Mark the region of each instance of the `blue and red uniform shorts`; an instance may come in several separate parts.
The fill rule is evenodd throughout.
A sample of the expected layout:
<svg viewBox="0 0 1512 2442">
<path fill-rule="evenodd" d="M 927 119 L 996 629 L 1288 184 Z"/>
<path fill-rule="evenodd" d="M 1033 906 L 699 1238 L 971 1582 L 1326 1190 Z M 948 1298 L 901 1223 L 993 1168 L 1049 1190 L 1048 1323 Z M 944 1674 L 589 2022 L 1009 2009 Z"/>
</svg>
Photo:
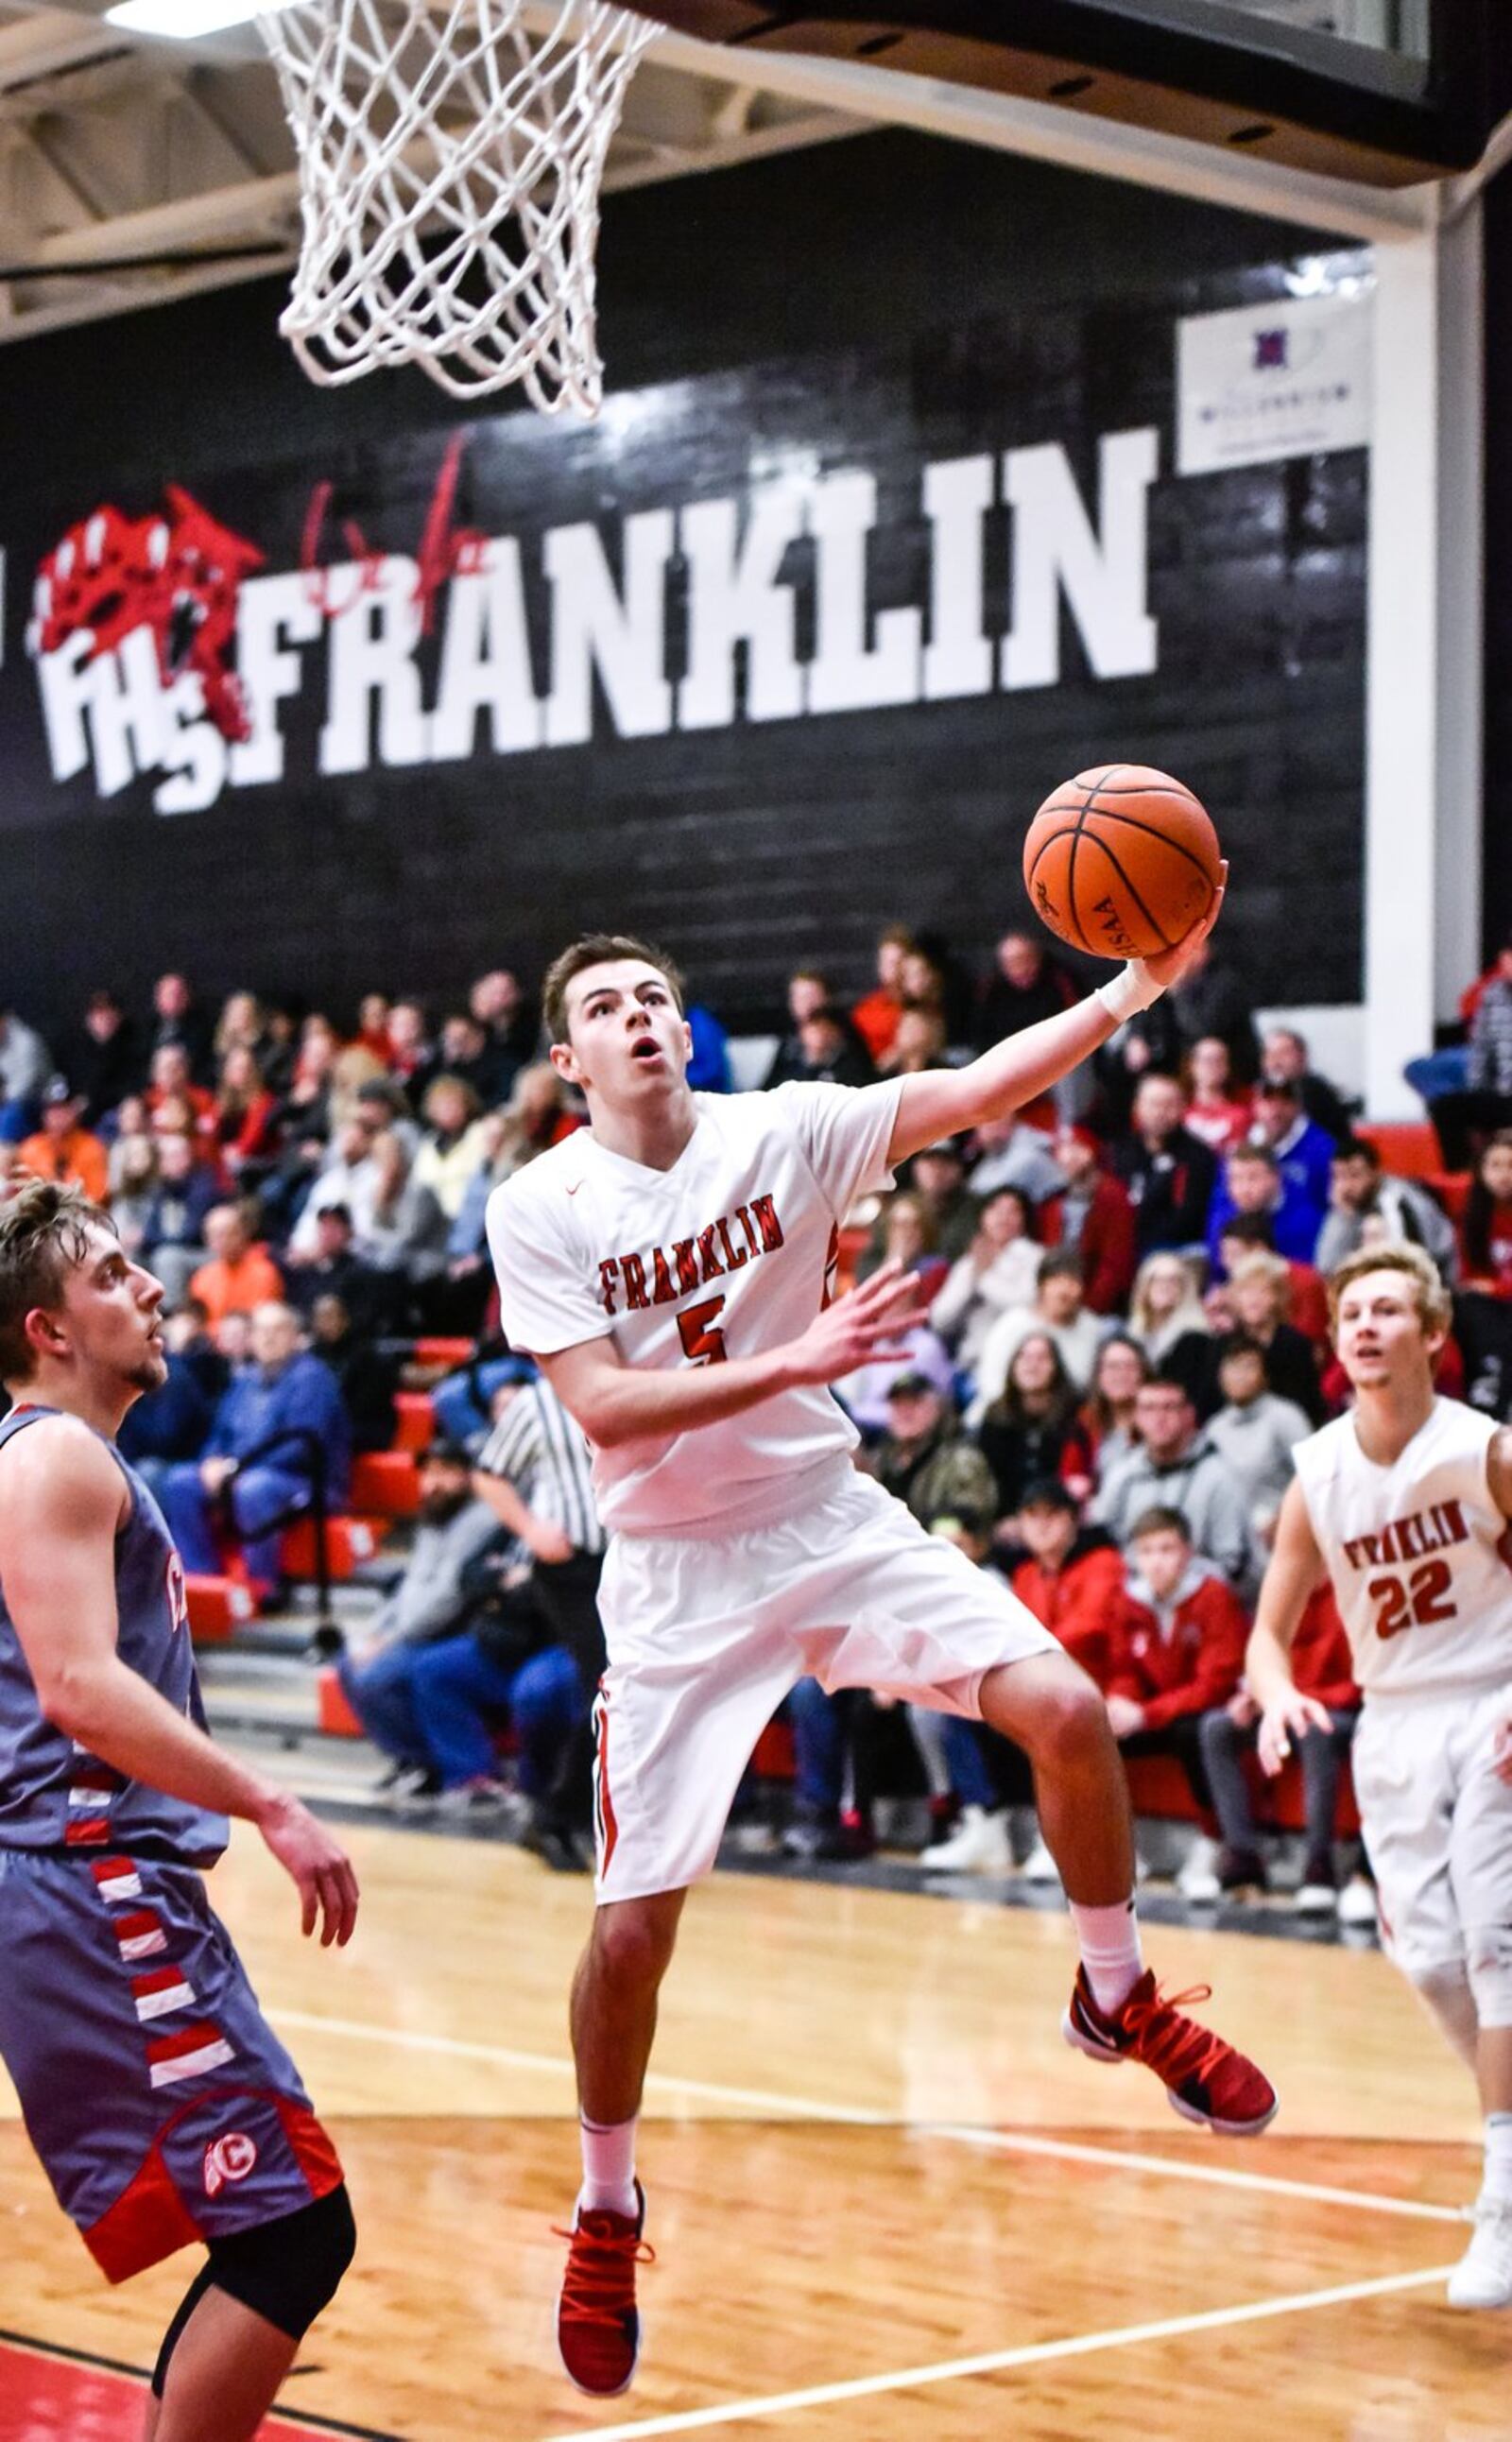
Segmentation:
<svg viewBox="0 0 1512 2442">
<path fill-rule="evenodd" d="M 18 2092 L 28 2134 L 62 2204 L 110 2281 L 120 2281 L 191 2243 L 203 2244 L 297 2212 L 339 2184 L 343 2171 L 288 2054 L 267 2025 L 228 1934 L 209 1906 L 200 1872 L 189 1865 L 117 1854 L 86 1857 L 0 1849 L 0 2054 Z"/>
</svg>

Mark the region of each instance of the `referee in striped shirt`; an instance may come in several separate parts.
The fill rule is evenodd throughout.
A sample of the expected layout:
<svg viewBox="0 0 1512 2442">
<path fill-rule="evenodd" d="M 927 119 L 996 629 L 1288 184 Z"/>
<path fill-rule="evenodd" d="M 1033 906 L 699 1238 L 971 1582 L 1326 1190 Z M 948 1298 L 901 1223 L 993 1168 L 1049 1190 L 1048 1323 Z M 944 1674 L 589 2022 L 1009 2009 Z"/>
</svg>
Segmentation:
<svg viewBox="0 0 1512 2442">
<path fill-rule="evenodd" d="M 570 1652 L 577 1669 L 582 1696 L 581 1713 L 523 1843 L 557 1870 L 585 1871 L 592 1863 L 592 1703 L 608 1659 L 596 1601 L 606 1540 L 593 1500 L 589 1446 L 581 1431 L 544 1378 L 523 1384 L 511 1397 L 476 1461 L 472 1488 L 533 1556 L 531 1585 L 555 1640 Z"/>
</svg>

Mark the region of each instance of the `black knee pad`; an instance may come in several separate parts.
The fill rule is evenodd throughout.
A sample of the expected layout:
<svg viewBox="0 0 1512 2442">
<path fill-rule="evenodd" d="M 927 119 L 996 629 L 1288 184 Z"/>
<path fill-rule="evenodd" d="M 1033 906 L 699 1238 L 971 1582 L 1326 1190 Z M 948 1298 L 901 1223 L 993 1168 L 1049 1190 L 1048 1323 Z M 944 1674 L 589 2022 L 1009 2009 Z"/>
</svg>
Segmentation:
<svg viewBox="0 0 1512 2442">
<path fill-rule="evenodd" d="M 355 2251 L 355 2223 L 344 2182 L 312 2204 L 294 2214 L 233 2233 L 210 2244 L 208 2270 L 214 2285 L 294 2340 L 301 2339 L 336 2292 Z"/>
<path fill-rule="evenodd" d="M 171 2359 L 193 2312 L 208 2290 L 218 2287 L 295 2341 L 301 2339 L 334 2295 L 352 2260 L 355 2244 L 355 2225 L 347 2190 L 341 2183 L 322 2198 L 299 2211 L 211 2242 L 206 2261 L 183 2300 L 165 2336 L 152 2379 L 152 2391 L 161 2398 Z"/>
</svg>

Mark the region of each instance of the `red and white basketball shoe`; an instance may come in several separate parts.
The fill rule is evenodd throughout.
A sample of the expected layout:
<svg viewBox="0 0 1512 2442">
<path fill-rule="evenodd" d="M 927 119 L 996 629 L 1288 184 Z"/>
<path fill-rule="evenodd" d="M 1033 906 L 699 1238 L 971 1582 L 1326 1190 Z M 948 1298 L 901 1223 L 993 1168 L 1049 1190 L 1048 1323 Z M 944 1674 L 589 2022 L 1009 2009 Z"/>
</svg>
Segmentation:
<svg viewBox="0 0 1512 2442">
<path fill-rule="evenodd" d="M 1150 2068 L 1166 2087 L 1172 2107 L 1186 2119 L 1223 2134 L 1256 2135 L 1266 2128 L 1279 2108 L 1276 2090 L 1258 2067 L 1225 2040 L 1184 2014 L 1180 2005 L 1209 1999 L 1211 1989 L 1203 1985 L 1170 1997 L 1159 1993 L 1153 1970 L 1146 1970 L 1116 2014 L 1104 2014 L 1094 2000 L 1084 1968 L 1079 1969 L 1072 1996 L 1061 2024 L 1066 2041 L 1092 2059 L 1112 2064 L 1132 2060 Z"/>
<path fill-rule="evenodd" d="M 633 2216 L 607 2209 L 578 2210 L 572 2230 L 556 2232 L 569 2240 L 569 2253 L 557 2304 L 556 2331 L 559 2355 L 568 2377 L 580 2391 L 595 2396 L 611 2396 L 628 2390 L 635 2371 L 642 2338 L 635 2286 L 637 2266 L 654 2261 L 654 2251 L 643 2239 L 646 2206 L 645 2192 L 636 2181 L 637 2212 Z"/>
</svg>

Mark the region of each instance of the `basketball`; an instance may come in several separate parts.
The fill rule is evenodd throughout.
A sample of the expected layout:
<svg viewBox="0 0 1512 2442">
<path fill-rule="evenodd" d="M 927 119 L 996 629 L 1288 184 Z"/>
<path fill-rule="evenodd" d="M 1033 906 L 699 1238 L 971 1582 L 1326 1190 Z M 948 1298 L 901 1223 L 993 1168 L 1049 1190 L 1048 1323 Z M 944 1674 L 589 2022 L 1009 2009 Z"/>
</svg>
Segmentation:
<svg viewBox="0 0 1512 2442">
<path fill-rule="evenodd" d="M 1075 948 L 1113 959 L 1149 957 L 1176 944 L 1206 913 L 1222 878 L 1222 861 L 1215 828 L 1198 798 L 1177 779 L 1148 766 L 1116 764 L 1084 772 L 1053 791 L 1033 818 L 1024 845 L 1024 878 L 1033 907 L 1051 931 Z"/>
</svg>

